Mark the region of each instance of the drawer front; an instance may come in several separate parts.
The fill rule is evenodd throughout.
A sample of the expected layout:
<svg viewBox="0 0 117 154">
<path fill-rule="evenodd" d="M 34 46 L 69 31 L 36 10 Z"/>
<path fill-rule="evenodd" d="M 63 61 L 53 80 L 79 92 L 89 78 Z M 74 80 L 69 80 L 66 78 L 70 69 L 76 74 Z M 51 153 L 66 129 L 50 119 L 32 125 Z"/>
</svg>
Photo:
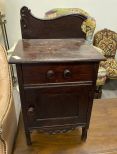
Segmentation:
<svg viewBox="0 0 117 154">
<path fill-rule="evenodd" d="M 93 66 L 94 65 L 90 64 L 56 64 L 40 65 L 38 64 L 23 64 L 22 67 L 23 74 L 23 78 L 24 84 L 32 84 L 49 83 L 53 83 L 66 82 L 83 81 L 92 81 L 93 79 Z"/>
<path fill-rule="evenodd" d="M 67 125 L 67 126 L 71 125 L 84 124 L 87 122 L 87 117 L 88 109 L 90 101 L 90 94 L 92 91 L 92 86 L 87 85 L 83 86 L 70 86 L 55 88 L 53 87 L 37 89 L 25 89 L 25 104 L 22 105 L 25 107 L 26 113 L 28 118 L 27 118 L 29 126 L 30 127 L 48 127 L 53 126 L 51 127 L 58 126 L 62 126 Z M 83 92 L 83 96 L 82 94 Z"/>
</svg>

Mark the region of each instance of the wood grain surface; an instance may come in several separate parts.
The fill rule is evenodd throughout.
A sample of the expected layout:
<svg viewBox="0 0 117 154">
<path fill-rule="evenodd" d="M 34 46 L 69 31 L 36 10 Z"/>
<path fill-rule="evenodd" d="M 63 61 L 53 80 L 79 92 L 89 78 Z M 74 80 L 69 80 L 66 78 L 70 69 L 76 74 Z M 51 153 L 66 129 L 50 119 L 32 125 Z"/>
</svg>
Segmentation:
<svg viewBox="0 0 117 154">
<path fill-rule="evenodd" d="M 12 56 L 11 57 L 9 62 L 12 63 L 44 63 L 55 62 L 53 63 L 62 62 L 71 62 L 94 61 L 98 61 L 105 60 L 104 56 L 97 51 L 93 46 L 86 44 L 85 40 L 83 39 L 22 39 L 24 40 L 19 40 L 19 42 L 17 44 Z"/>
<path fill-rule="evenodd" d="M 64 16 L 53 18 L 55 19 L 40 19 L 35 17 L 31 12 L 31 10 L 26 7 L 22 7 L 20 11 L 21 16 L 20 20 L 21 26 L 22 38 L 27 39 L 35 39 L 39 38 L 43 39 L 48 38 L 50 39 L 55 38 L 86 38 L 86 33 L 83 32 L 81 27 L 82 23 L 88 18 L 86 16 L 78 14 L 79 13 L 75 14 L 63 15 Z"/>
<path fill-rule="evenodd" d="M 23 129 L 22 117 L 20 120 L 18 135 L 16 140 L 16 144 L 14 150 L 14 154 L 117 154 L 117 99 L 103 99 L 101 100 L 95 100 L 94 103 L 93 110 L 90 127 L 87 140 L 85 143 L 80 141 L 82 140 L 80 138 L 81 134 L 81 130 L 79 129 L 63 134 L 55 135 L 49 135 L 41 133 L 36 131 L 31 134 L 32 138 L 33 138 L 33 142 L 32 146 L 27 146 L 25 139 L 24 128 Z"/>
</svg>

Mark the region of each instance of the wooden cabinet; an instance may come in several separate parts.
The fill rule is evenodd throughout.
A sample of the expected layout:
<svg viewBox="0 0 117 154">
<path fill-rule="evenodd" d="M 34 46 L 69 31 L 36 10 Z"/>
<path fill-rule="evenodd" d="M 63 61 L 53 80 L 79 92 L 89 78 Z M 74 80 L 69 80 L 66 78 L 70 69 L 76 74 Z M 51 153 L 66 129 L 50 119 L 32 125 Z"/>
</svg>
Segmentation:
<svg viewBox="0 0 117 154">
<path fill-rule="evenodd" d="M 98 68 L 99 63 L 104 57 L 98 53 L 93 47 L 86 44 L 84 40 L 76 39 L 53 39 L 49 40 L 45 39 L 41 40 L 24 40 L 19 41 L 13 54 L 10 60 L 10 63 L 16 64 L 17 71 L 20 91 L 21 101 L 24 123 L 27 142 L 29 144 L 31 143 L 30 132 L 34 129 L 38 129 L 42 131 L 47 132 L 52 134 L 57 133 L 62 133 L 74 129 L 78 127 L 82 127 L 82 140 L 86 140 L 90 119 L 93 101 L 96 80 Z M 49 48 L 52 50 L 48 52 Z M 42 46 L 44 47 L 42 52 Z"/>
</svg>

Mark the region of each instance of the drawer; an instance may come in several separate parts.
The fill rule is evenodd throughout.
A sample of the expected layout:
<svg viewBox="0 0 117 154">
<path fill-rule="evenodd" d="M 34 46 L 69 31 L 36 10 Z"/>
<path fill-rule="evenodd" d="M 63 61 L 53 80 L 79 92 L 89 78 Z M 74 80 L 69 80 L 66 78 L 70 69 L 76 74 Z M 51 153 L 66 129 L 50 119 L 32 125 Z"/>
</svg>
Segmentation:
<svg viewBox="0 0 117 154">
<path fill-rule="evenodd" d="M 80 64 L 50 64 L 46 65 L 34 64 L 24 64 L 22 65 L 23 77 L 24 84 L 33 84 L 48 83 L 52 83 L 67 82 L 84 81 L 89 81 L 93 80 L 93 65 L 89 63 L 82 64 L 78 63 Z"/>
</svg>

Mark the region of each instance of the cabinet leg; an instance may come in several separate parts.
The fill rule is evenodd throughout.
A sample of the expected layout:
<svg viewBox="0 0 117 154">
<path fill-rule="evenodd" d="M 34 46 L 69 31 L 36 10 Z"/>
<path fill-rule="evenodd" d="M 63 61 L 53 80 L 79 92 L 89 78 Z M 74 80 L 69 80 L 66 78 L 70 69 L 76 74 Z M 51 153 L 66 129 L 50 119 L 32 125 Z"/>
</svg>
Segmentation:
<svg viewBox="0 0 117 154">
<path fill-rule="evenodd" d="M 82 130 L 82 138 L 81 136 L 82 141 L 84 141 L 85 142 L 87 138 L 87 131 L 88 131 L 87 127 L 83 127 Z"/>
<path fill-rule="evenodd" d="M 30 131 L 25 131 L 26 139 L 27 145 L 31 145 L 32 144 L 31 141 Z"/>
<path fill-rule="evenodd" d="M 97 86 L 95 92 L 95 97 L 94 95 L 95 99 L 100 99 L 102 94 L 102 86 Z"/>
</svg>

